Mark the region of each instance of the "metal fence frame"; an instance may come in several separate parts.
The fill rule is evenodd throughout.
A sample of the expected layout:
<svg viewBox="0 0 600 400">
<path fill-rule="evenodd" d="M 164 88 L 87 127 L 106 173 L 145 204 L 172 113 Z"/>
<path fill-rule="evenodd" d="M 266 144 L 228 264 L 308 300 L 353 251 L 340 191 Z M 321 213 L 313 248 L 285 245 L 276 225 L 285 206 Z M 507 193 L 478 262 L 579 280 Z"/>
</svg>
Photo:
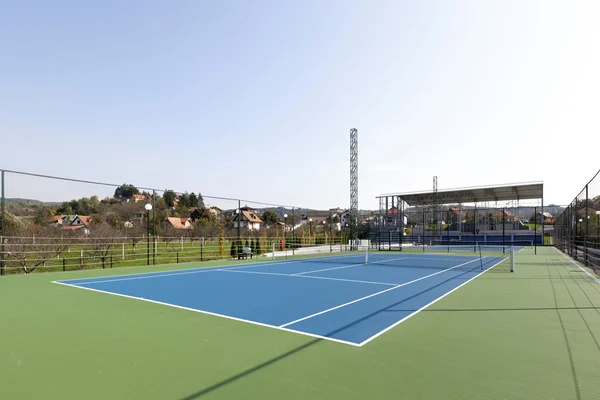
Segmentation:
<svg viewBox="0 0 600 400">
<path fill-rule="evenodd" d="M 555 225 L 555 246 L 560 250 L 574 259 L 593 270 L 595 273 L 600 275 L 600 169 L 589 182 L 584 187 L 564 211 L 557 219 Z"/>
</svg>

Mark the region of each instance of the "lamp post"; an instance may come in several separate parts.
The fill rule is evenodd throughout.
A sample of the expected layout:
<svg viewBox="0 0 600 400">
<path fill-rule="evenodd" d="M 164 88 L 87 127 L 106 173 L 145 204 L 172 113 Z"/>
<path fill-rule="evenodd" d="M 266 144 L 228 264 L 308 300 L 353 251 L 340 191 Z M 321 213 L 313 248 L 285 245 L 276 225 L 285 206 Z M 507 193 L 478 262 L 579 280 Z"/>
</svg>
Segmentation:
<svg viewBox="0 0 600 400">
<path fill-rule="evenodd" d="M 287 221 L 288 214 L 284 214 L 284 230 L 283 234 L 284 242 L 284 248 L 286 248 L 287 247 L 286 240 Z"/>
<path fill-rule="evenodd" d="M 283 242 L 283 250 L 285 250 L 286 260 L 287 258 L 287 247 L 286 238 L 287 220 L 288 214 L 284 214 L 284 223 Z"/>
<path fill-rule="evenodd" d="M 152 206 L 149 202 L 144 207 L 147 212 L 147 265 L 150 265 L 150 211 L 152 210 Z"/>
</svg>

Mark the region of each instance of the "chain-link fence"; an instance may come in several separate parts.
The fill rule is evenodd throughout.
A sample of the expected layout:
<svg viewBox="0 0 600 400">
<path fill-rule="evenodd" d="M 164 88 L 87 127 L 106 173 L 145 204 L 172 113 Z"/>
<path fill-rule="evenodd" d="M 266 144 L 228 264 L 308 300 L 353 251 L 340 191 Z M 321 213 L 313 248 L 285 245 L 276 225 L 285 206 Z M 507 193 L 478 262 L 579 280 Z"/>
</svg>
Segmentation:
<svg viewBox="0 0 600 400">
<path fill-rule="evenodd" d="M 454 245 L 468 245 L 481 244 L 511 246 L 540 246 L 551 242 L 550 236 L 544 234 L 543 225 L 552 223 L 549 212 L 544 213 L 541 206 L 504 207 L 500 208 L 493 207 L 461 206 L 444 205 L 443 207 L 411 207 L 398 212 L 395 208 L 387 212 L 383 212 L 379 219 L 379 226 L 375 227 L 375 232 L 380 246 L 391 246 L 403 244 L 411 244 L 415 246 L 427 246 L 443 244 Z"/>
<path fill-rule="evenodd" d="M 557 248 L 594 270 L 598 274 L 600 274 L 600 170 L 596 174 L 558 218 L 555 225 L 555 233 L 556 239 L 555 244 Z"/>
<path fill-rule="evenodd" d="M 200 194 L 199 190 L 182 191 L 88 181 L 3 170 L 1 174 L 0 219 L 1 230 L 0 273 L 30 273 L 34 271 L 54 271 L 157 264 L 244 258 L 301 247 L 324 244 L 337 244 L 348 240 L 349 232 L 340 227 L 338 211 L 317 211 L 307 208 Z"/>
</svg>

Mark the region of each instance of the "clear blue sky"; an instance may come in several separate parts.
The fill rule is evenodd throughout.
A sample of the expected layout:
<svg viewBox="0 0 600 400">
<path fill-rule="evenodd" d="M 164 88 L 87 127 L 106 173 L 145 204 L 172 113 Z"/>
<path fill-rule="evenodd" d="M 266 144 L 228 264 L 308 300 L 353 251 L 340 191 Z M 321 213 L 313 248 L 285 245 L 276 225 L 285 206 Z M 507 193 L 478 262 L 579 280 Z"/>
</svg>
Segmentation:
<svg viewBox="0 0 600 400">
<path fill-rule="evenodd" d="M 0 168 L 187 191 L 311 207 L 349 206 L 349 128 L 359 128 L 359 207 L 374 208 L 379 193 L 430 189 L 433 175 L 438 175 L 441 188 L 539 180 L 545 181 L 546 203 L 568 203 L 600 166 L 600 32 L 599 2 L 507 1 L 149 1 L 14 1 L 0 4 Z M 29 180 L 9 177 L 6 196 L 56 200 L 112 193 L 79 185 L 46 184 L 34 187 Z"/>
</svg>

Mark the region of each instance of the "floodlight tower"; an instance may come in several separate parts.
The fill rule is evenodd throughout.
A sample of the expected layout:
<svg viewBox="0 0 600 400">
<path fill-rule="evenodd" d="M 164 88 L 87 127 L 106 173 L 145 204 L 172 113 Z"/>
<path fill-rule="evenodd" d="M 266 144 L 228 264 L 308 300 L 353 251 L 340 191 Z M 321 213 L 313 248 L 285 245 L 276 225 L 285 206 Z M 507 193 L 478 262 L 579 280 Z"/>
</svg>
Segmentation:
<svg viewBox="0 0 600 400">
<path fill-rule="evenodd" d="M 350 131 L 350 217 L 351 239 L 357 239 L 358 221 L 358 132 L 356 128 L 352 128 Z"/>
</svg>

